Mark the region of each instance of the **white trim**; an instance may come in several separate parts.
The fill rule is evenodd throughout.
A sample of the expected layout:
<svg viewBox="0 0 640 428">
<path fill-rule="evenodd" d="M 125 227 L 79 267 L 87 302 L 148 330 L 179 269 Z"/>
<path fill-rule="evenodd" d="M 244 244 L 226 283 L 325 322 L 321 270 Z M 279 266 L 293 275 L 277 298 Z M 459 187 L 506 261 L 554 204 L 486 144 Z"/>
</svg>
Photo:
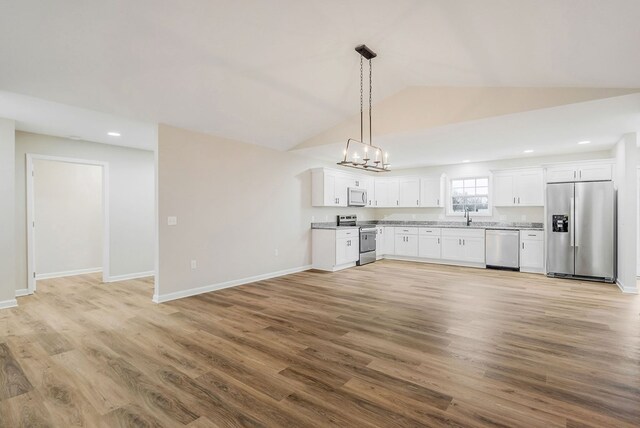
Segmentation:
<svg viewBox="0 0 640 428">
<path fill-rule="evenodd" d="M 108 278 L 103 279 L 103 282 L 108 283 L 136 279 L 141 278 L 150 277 L 155 275 L 155 271 L 149 271 L 147 272 L 142 272 L 120 275 L 112 276 Z"/>
<path fill-rule="evenodd" d="M 299 267 L 245 278 L 199 287 L 189 289 L 162 295 L 154 294 L 153 298 L 153 302 L 160 303 L 192 296 L 222 289 L 274 278 L 300 272 L 306 271 L 311 269 L 313 265 L 308 265 Z"/>
<path fill-rule="evenodd" d="M 16 299 L 9 299 L 11 300 L 0 301 L 0 309 L 5 309 L 15 307 L 19 306 Z"/>
<path fill-rule="evenodd" d="M 621 283 L 619 279 L 617 279 L 616 282 L 616 284 L 623 293 L 628 294 L 638 294 L 638 288 L 636 287 L 626 287 Z"/>
<path fill-rule="evenodd" d="M 154 241 L 155 245 L 154 252 L 154 291 L 153 296 L 159 295 L 160 273 L 160 223 L 159 196 L 159 129 L 157 124 L 155 127 L 155 136 L 154 161 L 154 202 L 155 232 Z"/>
<path fill-rule="evenodd" d="M 36 274 L 35 280 L 49 279 L 79 275 L 102 272 L 102 267 L 93 267 L 95 268 L 90 268 L 67 271 L 49 273 L 41 274 Z"/>
<path fill-rule="evenodd" d="M 109 163 L 107 162 L 84 159 L 35 154 L 31 153 L 26 153 L 26 181 L 27 187 L 26 191 L 27 207 L 27 268 L 28 290 L 30 294 L 36 291 L 36 281 L 39 275 L 35 275 L 36 270 L 35 247 L 35 231 L 33 226 L 35 219 L 34 178 L 33 173 L 34 169 L 33 160 L 44 160 L 89 165 L 93 165 L 102 167 L 103 217 L 103 240 L 102 263 L 103 283 L 109 276 L 110 256 L 109 252 L 110 248 L 109 203 Z"/>
<path fill-rule="evenodd" d="M 33 294 L 27 289 L 25 288 L 23 289 L 19 289 L 15 291 L 15 297 L 21 297 Z"/>
</svg>

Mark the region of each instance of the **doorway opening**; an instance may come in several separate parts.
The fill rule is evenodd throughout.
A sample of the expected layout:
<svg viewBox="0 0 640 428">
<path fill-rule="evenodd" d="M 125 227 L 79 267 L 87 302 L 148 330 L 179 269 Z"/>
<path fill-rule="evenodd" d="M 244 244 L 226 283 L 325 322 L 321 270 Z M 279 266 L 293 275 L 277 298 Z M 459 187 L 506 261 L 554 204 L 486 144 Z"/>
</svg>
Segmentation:
<svg viewBox="0 0 640 428">
<path fill-rule="evenodd" d="M 109 276 L 109 253 L 108 178 L 109 168 L 106 162 L 28 154 L 27 159 L 27 224 L 28 292 L 32 295 L 36 290 L 37 280 L 101 272 L 104 282 Z"/>
</svg>

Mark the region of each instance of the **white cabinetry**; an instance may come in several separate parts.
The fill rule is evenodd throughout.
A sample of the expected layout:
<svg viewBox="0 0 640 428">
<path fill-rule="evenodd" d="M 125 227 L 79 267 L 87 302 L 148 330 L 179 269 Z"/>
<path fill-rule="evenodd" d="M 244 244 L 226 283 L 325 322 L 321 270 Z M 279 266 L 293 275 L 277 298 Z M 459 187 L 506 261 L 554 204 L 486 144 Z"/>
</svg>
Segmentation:
<svg viewBox="0 0 640 428">
<path fill-rule="evenodd" d="M 355 179 L 349 175 L 341 173 L 337 171 L 321 168 L 312 170 L 312 205 L 320 207 L 323 206 L 347 206 L 347 187 L 355 185 Z"/>
<path fill-rule="evenodd" d="M 455 261 L 464 263 L 481 264 L 485 264 L 485 233 L 484 229 L 471 229 L 451 228 L 449 229 L 442 229 L 441 235 L 442 243 L 442 259 L 450 261 Z"/>
<path fill-rule="evenodd" d="M 375 207 L 379 208 L 390 207 L 399 207 L 399 182 L 397 178 L 375 178 Z"/>
<path fill-rule="evenodd" d="M 520 246 L 520 270 L 523 272 L 527 272 L 540 273 L 544 272 L 544 231 L 536 231 L 522 230 L 520 234 L 521 239 Z"/>
<path fill-rule="evenodd" d="M 419 228 L 419 234 L 418 255 L 420 258 L 435 259 L 441 259 L 441 229 L 437 228 Z"/>
<path fill-rule="evenodd" d="M 314 269 L 331 271 L 335 271 L 349 267 L 354 266 L 359 257 L 359 228 L 351 228 L 347 229 L 312 229 L 312 265 Z"/>
<path fill-rule="evenodd" d="M 546 178 L 547 183 L 562 182 L 590 181 L 611 180 L 612 178 L 612 164 L 608 163 L 586 163 L 582 164 L 573 164 L 549 166 L 546 171 Z"/>
<path fill-rule="evenodd" d="M 445 179 L 444 175 L 439 177 L 432 177 L 422 178 L 420 181 L 420 207 L 444 207 L 445 183 Z"/>
<path fill-rule="evenodd" d="M 402 228 L 404 227 L 395 227 L 395 255 L 409 257 L 418 257 L 418 228 L 414 227 Z"/>
<path fill-rule="evenodd" d="M 398 200 L 399 201 L 398 206 L 401 207 L 420 207 L 420 178 L 414 177 L 400 177 L 398 180 L 399 195 Z"/>
<path fill-rule="evenodd" d="M 544 191 L 543 174 L 542 169 L 535 168 L 530 169 L 499 171 L 494 172 L 493 177 L 493 206 L 544 206 Z"/>
</svg>

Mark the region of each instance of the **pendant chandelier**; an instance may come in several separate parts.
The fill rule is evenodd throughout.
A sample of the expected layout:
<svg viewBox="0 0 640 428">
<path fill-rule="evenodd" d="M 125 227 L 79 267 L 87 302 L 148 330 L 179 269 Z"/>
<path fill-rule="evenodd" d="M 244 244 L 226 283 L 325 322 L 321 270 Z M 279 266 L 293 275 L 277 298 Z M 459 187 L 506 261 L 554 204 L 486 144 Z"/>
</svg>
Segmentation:
<svg viewBox="0 0 640 428">
<path fill-rule="evenodd" d="M 372 145 L 372 73 L 371 60 L 378 55 L 364 44 L 356 47 L 355 49 L 360 55 L 360 140 L 349 138 L 346 143 L 346 147 L 343 152 L 343 160 L 337 165 L 376 172 L 384 172 L 389 171 L 388 153 L 383 151 L 379 147 Z M 364 90 L 363 85 L 363 67 L 364 59 L 368 60 L 369 70 L 369 141 L 365 143 L 363 132 L 364 128 L 363 97 Z"/>
</svg>

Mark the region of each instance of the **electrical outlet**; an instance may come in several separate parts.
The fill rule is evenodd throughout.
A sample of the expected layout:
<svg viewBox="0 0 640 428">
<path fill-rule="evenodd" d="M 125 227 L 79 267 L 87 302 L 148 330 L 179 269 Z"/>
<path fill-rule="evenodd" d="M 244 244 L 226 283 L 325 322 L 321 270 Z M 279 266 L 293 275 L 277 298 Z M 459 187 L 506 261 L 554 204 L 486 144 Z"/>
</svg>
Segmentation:
<svg viewBox="0 0 640 428">
<path fill-rule="evenodd" d="M 279 256 L 279 250 L 277 249 L 275 249 L 274 254 L 275 256 Z"/>
<path fill-rule="evenodd" d="M 191 269 L 197 269 L 197 260 L 191 260 L 190 266 L 191 264 Z"/>
<path fill-rule="evenodd" d="M 169 216 L 167 219 L 167 222 L 168 226 L 173 226 L 177 225 L 177 217 L 173 216 Z"/>
</svg>

